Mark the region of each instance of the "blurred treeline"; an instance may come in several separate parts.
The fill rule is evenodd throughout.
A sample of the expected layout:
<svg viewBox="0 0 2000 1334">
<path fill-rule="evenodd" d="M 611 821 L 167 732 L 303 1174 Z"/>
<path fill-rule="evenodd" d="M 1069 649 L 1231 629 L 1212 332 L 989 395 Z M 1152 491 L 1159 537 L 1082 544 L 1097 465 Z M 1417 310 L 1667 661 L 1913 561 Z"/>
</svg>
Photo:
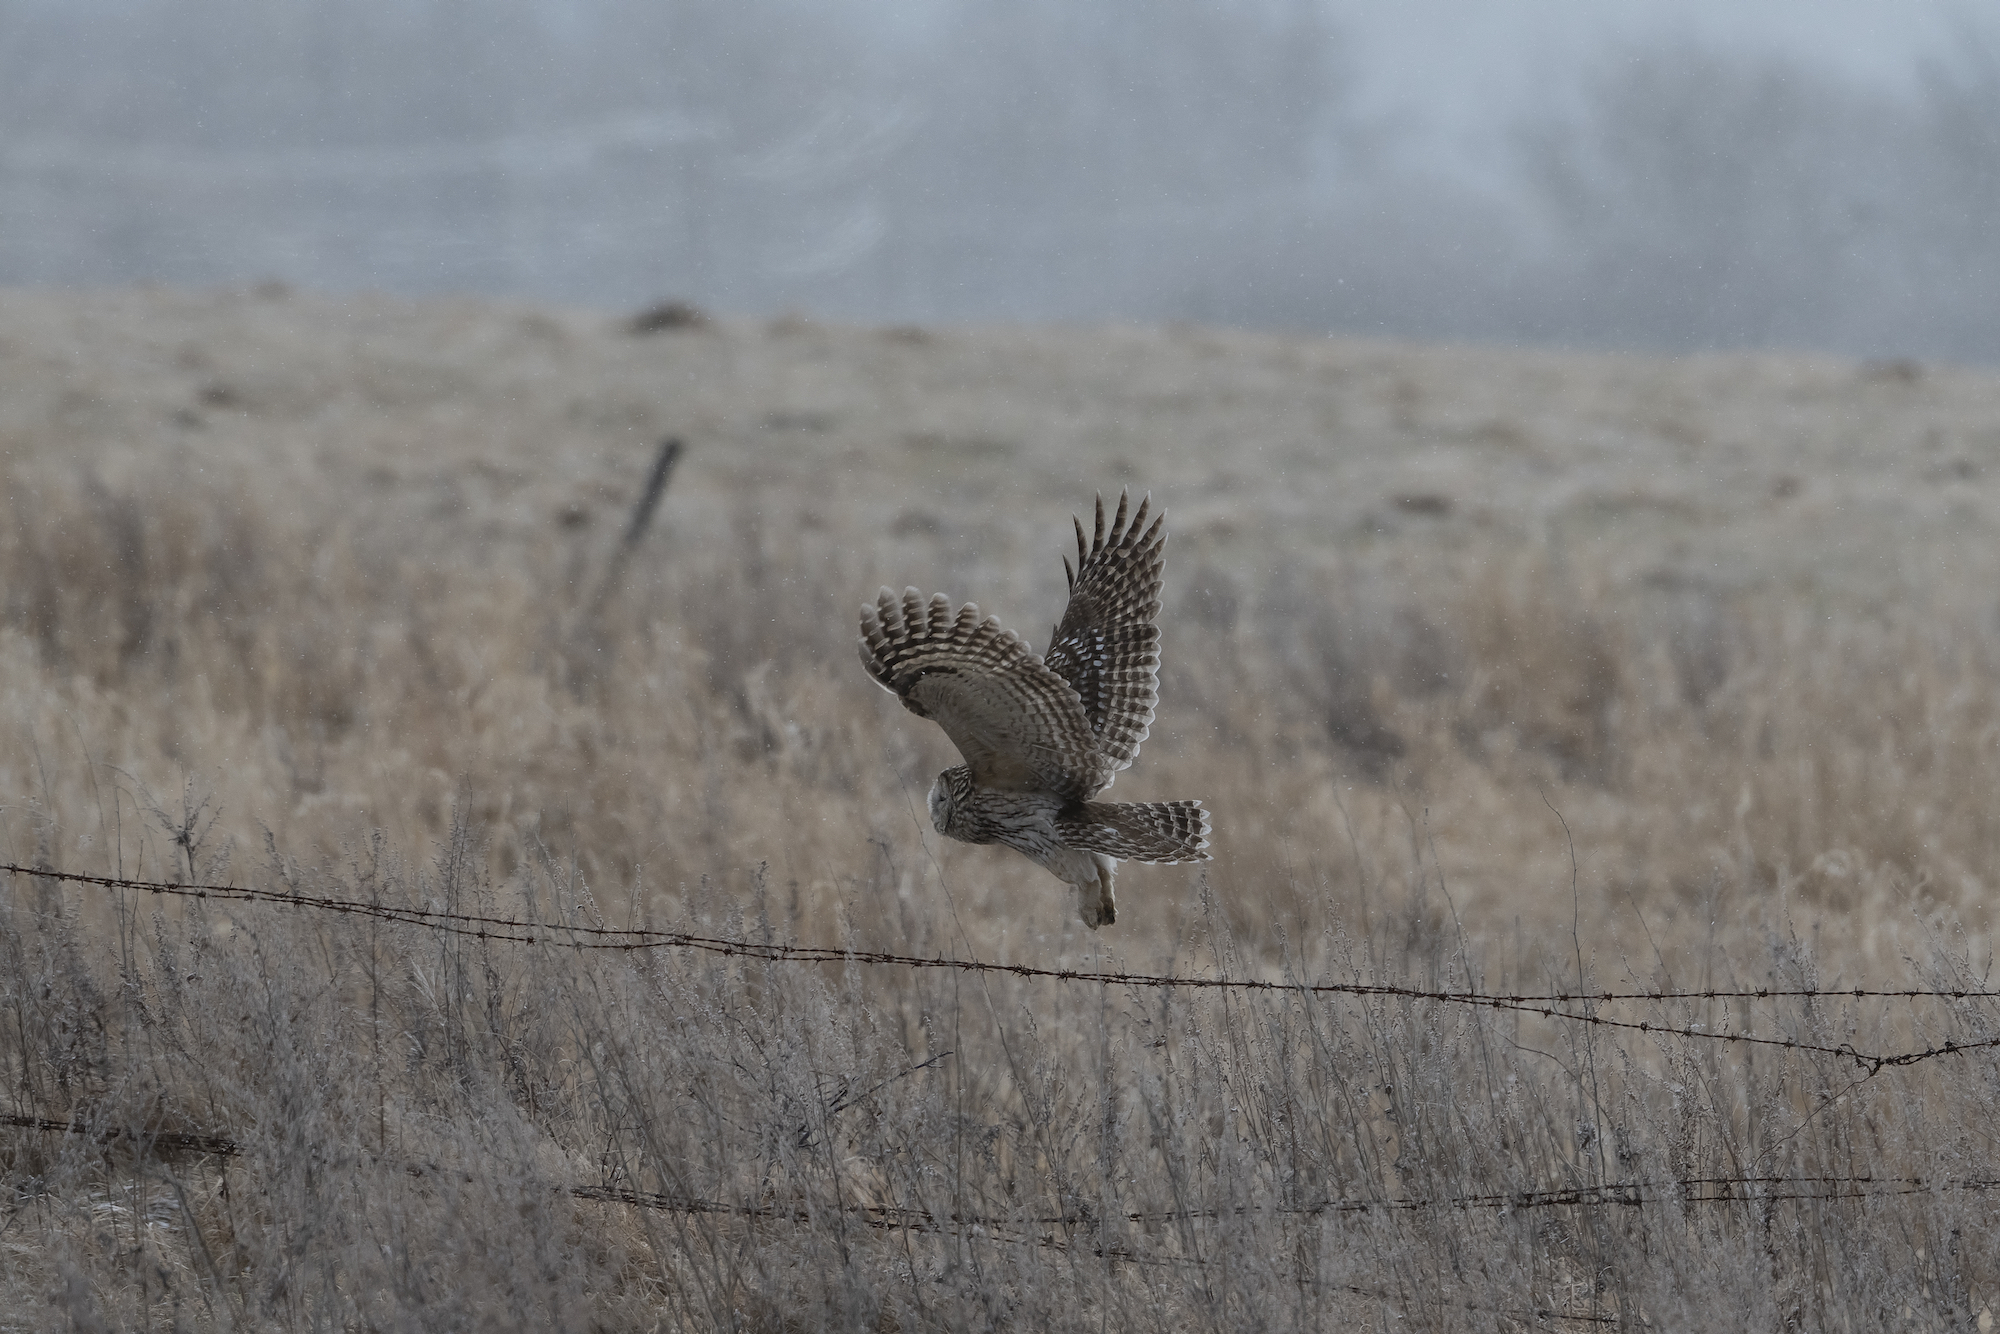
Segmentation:
<svg viewBox="0 0 2000 1334">
<path fill-rule="evenodd" d="M 1607 51 L 1498 134 L 1495 168 L 1477 183 L 1410 153 L 1394 127 L 1356 111 L 1354 54 L 1335 19 L 1314 0 L 934 1 L 890 10 L 846 0 L 0 0 L 0 284 L 218 284 L 274 278 L 316 288 L 490 293 L 627 308 L 671 295 L 736 313 L 804 309 L 860 320 L 1204 319 L 1259 326 L 1664 349 L 1774 345 L 1991 362 L 2000 342 L 2000 59 L 1975 29 L 1898 87 L 1684 40 Z"/>
</svg>

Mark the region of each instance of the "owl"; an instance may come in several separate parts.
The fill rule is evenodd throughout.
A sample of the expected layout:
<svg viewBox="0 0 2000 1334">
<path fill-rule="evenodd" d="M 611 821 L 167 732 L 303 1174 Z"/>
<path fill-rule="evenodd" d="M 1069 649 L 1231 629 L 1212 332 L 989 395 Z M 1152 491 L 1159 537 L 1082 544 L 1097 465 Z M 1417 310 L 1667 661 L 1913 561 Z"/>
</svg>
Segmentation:
<svg viewBox="0 0 2000 1334">
<path fill-rule="evenodd" d="M 887 587 L 861 611 L 859 652 L 867 672 L 914 714 L 939 723 L 966 762 L 939 774 L 928 796 L 930 816 L 939 833 L 970 844 L 1004 844 L 1023 853 L 1075 889 L 1081 920 L 1093 930 L 1115 921 L 1113 882 L 1118 860 L 1170 863 L 1207 860 L 1209 816 L 1199 801 L 1112 803 L 1094 801 L 1133 760 L 1150 729 L 1157 704 L 1164 512 L 1148 523 L 1150 496 L 1131 513 L 1124 493 L 1108 526 L 1101 496 L 1097 497 L 1093 538 L 1076 519 L 1077 564 L 1064 560 L 1070 596 L 1045 658 L 971 603 L 955 608 L 942 593 L 926 602 L 914 587 L 899 596 Z"/>
</svg>

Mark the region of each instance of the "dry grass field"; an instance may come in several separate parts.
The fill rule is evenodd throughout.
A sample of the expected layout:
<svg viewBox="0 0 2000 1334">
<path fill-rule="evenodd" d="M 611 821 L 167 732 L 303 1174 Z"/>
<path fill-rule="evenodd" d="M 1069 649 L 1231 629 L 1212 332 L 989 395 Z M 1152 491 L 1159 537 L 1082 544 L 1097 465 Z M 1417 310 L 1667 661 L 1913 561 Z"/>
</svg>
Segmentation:
<svg viewBox="0 0 2000 1334">
<path fill-rule="evenodd" d="M 1855 1059 L 2000 1037 L 1988 970 L 2000 836 L 2000 375 L 1784 356 L 1649 360 L 1161 329 L 873 330 L 719 320 L 644 334 L 603 315 L 474 303 L 318 299 L 275 289 L 238 293 L 0 294 L 0 860 L 47 871 L 253 887 L 400 907 L 1039 967 L 1277 981 L 1276 991 L 1207 991 L 851 963 L 802 964 L 676 949 L 594 950 L 557 928 L 528 945 L 301 907 L 152 896 L 20 873 L 0 875 L 0 1329 L 1068 1329 L 1989 1328 L 2000 1303 L 1991 1050 L 1886 1065 Z M 1015 854 L 938 839 L 922 803 L 950 745 L 866 679 L 854 656 L 855 613 L 883 582 L 975 600 L 1039 645 L 1059 612 L 1070 514 L 1127 485 L 1170 510 L 1161 714 L 1119 798 L 1203 797 L 1217 824 L 1211 864 L 1122 869 L 1117 925 L 1085 931 L 1066 888 Z M 1304 991 L 1313 982 L 1492 993 L 1814 990 L 1813 996 L 1563 1001 L 1596 1024 L 1404 995 Z M 650 530 L 620 547 L 662 437 L 687 443 Z M 1976 994 L 1856 998 L 1855 986 Z"/>
</svg>

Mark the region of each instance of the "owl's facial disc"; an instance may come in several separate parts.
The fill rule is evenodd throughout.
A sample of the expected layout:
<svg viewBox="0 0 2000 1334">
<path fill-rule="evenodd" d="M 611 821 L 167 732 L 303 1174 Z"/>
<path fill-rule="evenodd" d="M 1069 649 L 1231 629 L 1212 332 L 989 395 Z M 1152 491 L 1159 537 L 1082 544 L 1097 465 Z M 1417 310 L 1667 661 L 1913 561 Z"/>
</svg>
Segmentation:
<svg viewBox="0 0 2000 1334">
<path fill-rule="evenodd" d="M 935 781 L 928 797 L 928 806 L 935 829 L 941 834 L 949 834 L 949 825 L 952 813 L 952 799 L 950 787 L 947 781 L 948 773 L 941 773 Z"/>
</svg>

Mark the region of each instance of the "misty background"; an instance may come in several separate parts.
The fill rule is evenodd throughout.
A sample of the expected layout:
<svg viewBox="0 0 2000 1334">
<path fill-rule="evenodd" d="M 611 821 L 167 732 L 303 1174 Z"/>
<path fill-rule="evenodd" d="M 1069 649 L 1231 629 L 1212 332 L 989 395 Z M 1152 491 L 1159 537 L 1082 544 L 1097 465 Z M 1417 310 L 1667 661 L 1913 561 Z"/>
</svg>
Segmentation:
<svg viewBox="0 0 2000 1334">
<path fill-rule="evenodd" d="M 1412 0 L 1392 7 L 1337 0 L 818 0 L 0 0 L 0 285 L 232 285 L 275 279 L 313 289 L 514 296 L 629 311 L 671 297 L 729 314 L 798 311 L 872 323 L 1195 319 L 1258 327 L 1663 350 L 1777 347 L 2000 362 L 2000 28 L 1969 9 L 1869 0 L 1624 0 Z"/>
</svg>

